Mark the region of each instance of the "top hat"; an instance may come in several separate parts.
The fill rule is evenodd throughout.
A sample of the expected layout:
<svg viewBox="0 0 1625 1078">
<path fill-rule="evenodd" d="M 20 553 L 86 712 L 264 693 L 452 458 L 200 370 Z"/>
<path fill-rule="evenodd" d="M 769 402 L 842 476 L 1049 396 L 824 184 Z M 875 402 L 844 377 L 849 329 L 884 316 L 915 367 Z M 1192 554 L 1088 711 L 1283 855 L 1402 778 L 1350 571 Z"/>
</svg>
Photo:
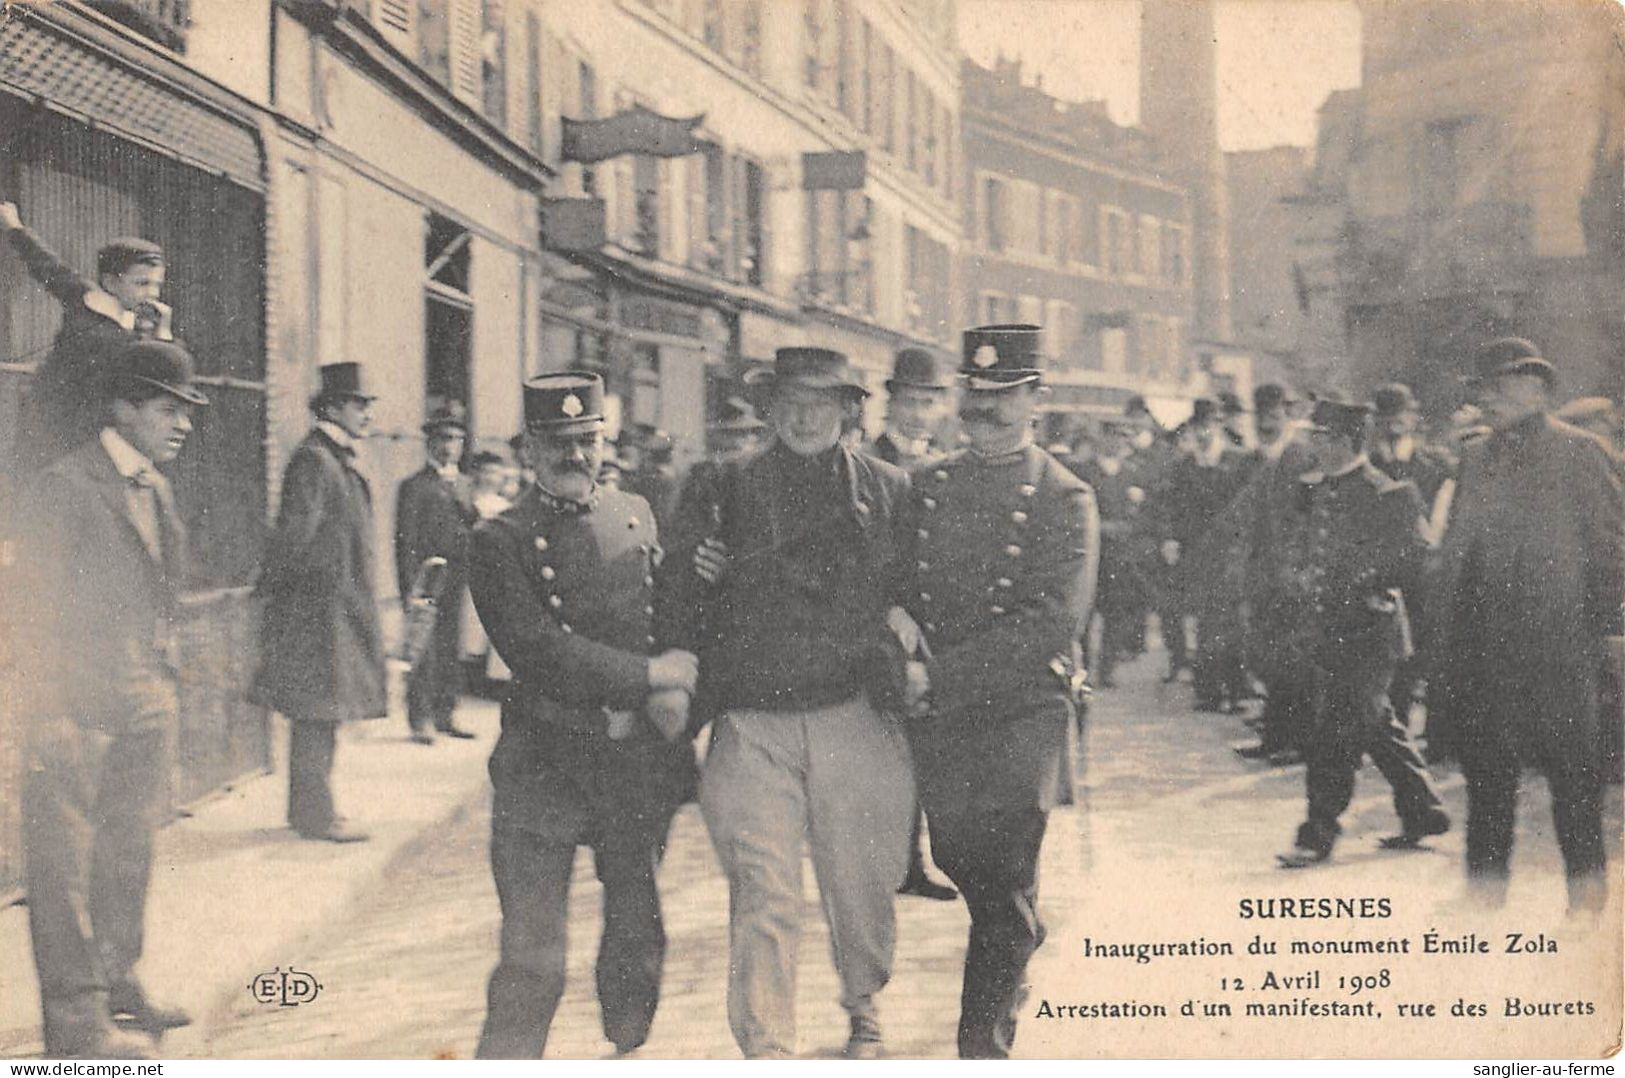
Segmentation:
<svg viewBox="0 0 1625 1078">
<path fill-rule="evenodd" d="M 1127 399 L 1124 406 L 1124 415 L 1128 417 L 1143 415 L 1148 417 L 1151 415 L 1145 396 L 1138 394 L 1134 394 Z"/>
<path fill-rule="evenodd" d="M 1223 390 L 1217 396 L 1218 405 L 1222 414 L 1226 416 L 1232 416 L 1246 413 L 1246 408 L 1237 394 L 1229 390 Z"/>
<path fill-rule="evenodd" d="M 1002 390 L 1038 381 L 1042 375 L 1041 327 L 1029 324 L 1001 324 L 978 327 L 964 331 L 962 338 L 963 359 L 960 372 L 970 390 Z"/>
<path fill-rule="evenodd" d="M 797 384 L 818 389 L 833 389 L 867 397 L 869 392 L 855 375 L 845 354 L 825 348 L 797 346 L 777 349 L 772 367 L 757 368 L 746 373 L 744 379 L 747 384 L 777 386 L 783 384 Z"/>
<path fill-rule="evenodd" d="M 1552 364 L 1540 356 L 1539 349 L 1529 340 L 1513 337 L 1506 337 L 1491 341 L 1480 347 L 1475 356 L 1476 381 L 1484 381 L 1504 375 L 1532 375 L 1540 377 L 1550 386 L 1556 379 L 1556 371 Z"/>
<path fill-rule="evenodd" d="M 708 430 L 723 433 L 734 432 L 743 433 L 764 430 L 767 424 L 755 415 L 755 410 L 750 403 L 738 397 L 728 397 L 720 406 L 717 419 L 708 425 Z"/>
<path fill-rule="evenodd" d="M 428 416 L 421 428 L 426 435 L 432 435 L 442 431 L 453 430 L 466 434 L 468 429 L 466 408 L 461 401 L 451 400 L 440 405 Z"/>
<path fill-rule="evenodd" d="M 1381 385 L 1374 390 L 1372 403 L 1377 416 L 1393 416 L 1417 409 L 1417 403 L 1412 391 L 1408 386 L 1398 382 Z"/>
<path fill-rule="evenodd" d="M 928 350 L 917 348 L 905 348 L 895 353 L 892 377 L 884 383 L 889 393 L 900 387 L 942 391 L 952 389 L 952 374 L 940 364 L 936 355 Z"/>
<path fill-rule="evenodd" d="M 1294 403 L 1298 400 L 1289 389 L 1279 383 L 1267 382 L 1256 387 L 1253 392 L 1254 412 L 1262 412 Z"/>
<path fill-rule="evenodd" d="M 1348 436 L 1358 436 L 1364 432 L 1371 409 L 1368 405 L 1351 403 L 1325 396 L 1316 401 L 1309 420 L 1311 429 L 1323 432 Z"/>
<path fill-rule="evenodd" d="M 1199 424 L 1215 418 L 1219 413 L 1219 402 L 1209 397 L 1198 397 L 1192 401 L 1192 413 L 1188 421 L 1191 424 Z"/>
<path fill-rule="evenodd" d="M 604 421 L 604 386 L 602 378 L 597 373 L 561 372 L 542 375 L 524 382 L 523 389 L 524 418 L 527 431 L 565 434 L 601 428 Z"/>
<path fill-rule="evenodd" d="M 361 365 L 356 362 L 346 361 L 319 366 L 320 386 L 318 392 L 311 400 L 311 407 L 315 408 L 323 404 L 352 399 L 370 402 L 377 399 L 376 395 L 368 393 L 364 385 Z"/>
<path fill-rule="evenodd" d="M 115 396 L 123 389 L 134 387 L 155 388 L 188 403 L 199 406 L 208 405 L 208 398 L 193 386 L 193 365 L 188 352 L 177 343 L 150 339 L 131 343 L 119 352 L 110 374 L 110 385 Z"/>
<path fill-rule="evenodd" d="M 119 275 L 136 265 L 151 265 L 160 266 L 165 263 L 162 248 L 157 244 L 139 237 L 119 237 L 110 241 L 99 250 L 97 256 L 97 268 L 98 276 Z"/>
</svg>

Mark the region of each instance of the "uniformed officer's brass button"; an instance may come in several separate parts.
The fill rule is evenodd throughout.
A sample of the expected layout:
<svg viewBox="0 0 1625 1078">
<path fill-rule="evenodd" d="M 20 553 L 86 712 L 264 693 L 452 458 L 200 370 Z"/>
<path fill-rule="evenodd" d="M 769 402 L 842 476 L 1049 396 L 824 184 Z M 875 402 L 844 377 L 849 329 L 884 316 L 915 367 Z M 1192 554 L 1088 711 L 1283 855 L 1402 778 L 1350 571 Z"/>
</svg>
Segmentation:
<svg viewBox="0 0 1625 1078">
<path fill-rule="evenodd" d="M 929 632 L 935 632 L 937 627 L 935 622 L 928 621 L 924 624 L 924 628 Z"/>
<path fill-rule="evenodd" d="M 1032 497 L 1036 492 L 1036 486 L 1029 484 L 1022 484 L 1019 488 L 1020 493 L 1025 497 Z"/>
<path fill-rule="evenodd" d="M 652 616 L 654 613 L 654 609 L 652 605 L 646 605 L 644 609 L 644 614 Z"/>
<path fill-rule="evenodd" d="M 560 628 L 564 633 L 569 634 L 573 633 L 573 628 L 567 623 L 561 623 Z"/>
<path fill-rule="evenodd" d="M 944 469 L 936 469 L 933 474 L 934 478 L 939 481 L 945 481 L 948 477 L 948 472 Z"/>
<path fill-rule="evenodd" d="M 1011 513 L 1011 519 L 1017 524 L 1023 524 L 1027 522 L 1028 518 L 1028 514 L 1021 510 L 1017 510 Z"/>
<path fill-rule="evenodd" d="M 924 561 L 917 561 L 917 569 L 921 571 L 925 571 L 929 569 L 929 564 Z"/>
<path fill-rule="evenodd" d="M 917 537 L 922 540 L 925 540 L 929 538 L 929 534 L 928 530 L 923 528 L 917 530 Z"/>
<path fill-rule="evenodd" d="M 655 582 L 652 575 L 646 575 L 644 579 L 644 585 L 647 587 L 652 587 Z"/>
<path fill-rule="evenodd" d="M 927 592 L 922 591 L 918 593 L 920 601 L 929 603 L 931 600 L 931 595 Z"/>
<path fill-rule="evenodd" d="M 1013 544 L 1005 546 L 1005 552 L 1008 556 L 1013 558 L 1020 557 L 1022 549 L 1019 545 Z"/>
<path fill-rule="evenodd" d="M 556 609 L 562 606 L 562 600 L 560 596 L 556 595 L 550 595 L 548 598 L 548 602 L 550 606 Z"/>
<path fill-rule="evenodd" d="M 548 549 L 549 544 L 545 537 L 537 536 L 534 540 L 534 546 L 537 551 L 544 551 Z"/>
<path fill-rule="evenodd" d="M 556 571 L 550 566 L 544 566 L 541 571 L 542 579 L 550 581 L 556 578 Z"/>
<path fill-rule="evenodd" d="M 997 615 L 1002 615 L 1006 613 L 1005 607 L 998 605 L 994 605 L 989 608 L 990 613 Z"/>
<path fill-rule="evenodd" d="M 930 497 L 922 497 L 922 503 L 925 508 L 929 510 L 934 510 L 937 506 L 937 501 Z"/>
<path fill-rule="evenodd" d="M 1006 589 L 1012 587 L 1013 581 L 1009 578 L 999 578 L 996 583 L 999 588 Z"/>
</svg>

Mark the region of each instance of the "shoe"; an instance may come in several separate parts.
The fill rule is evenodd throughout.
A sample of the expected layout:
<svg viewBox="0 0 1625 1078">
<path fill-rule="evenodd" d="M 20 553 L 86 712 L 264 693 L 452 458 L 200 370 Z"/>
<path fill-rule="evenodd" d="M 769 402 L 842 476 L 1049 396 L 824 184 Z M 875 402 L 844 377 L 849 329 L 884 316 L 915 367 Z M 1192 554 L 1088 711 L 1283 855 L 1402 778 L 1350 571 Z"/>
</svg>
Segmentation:
<svg viewBox="0 0 1625 1078">
<path fill-rule="evenodd" d="M 138 983 L 126 983 L 111 990 L 108 1002 L 109 1012 L 114 1018 L 128 1017 L 135 1027 L 157 1036 L 167 1030 L 188 1026 L 194 1021 L 187 1011 L 177 1006 L 168 1006 L 152 1001 Z"/>
<path fill-rule="evenodd" d="M 912 872 L 898 889 L 897 894 L 909 895 L 937 901 L 951 901 L 959 897 L 956 888 L 932 879 L 923 870 Z"/>
<path fill-rule="evenodd" d="M 458 739 L 474 739 L 477 735 L 471 731 L 458 727 L 454 724 L 448 724 L 437 729 L 437 732 L 446 736 Z"/>
<path fill-rule="evenodd" d="M 433 745 L 435 741 L 434 734 L 428 731 L 420 730 L 411 732 L 410 739 L 414 743 L 422 745 Z"/>
<path fill-rule="evenodd" d="M 1423 839 L 1448 832 L 1451 826 L 1451 820 L 1443 810 L 1435 809 L 1417 823 L 1407 824 L 1402 834 L 1385 837 L 1378 843 L 1383 849 L 1394 850 L 1414 849 L 1421 846 Z"/>
<path fill-rule="evenodd" d="M 1237 747 L 1233 750 L 1238 757 L 1247 760 L 1268 760 L 1283 751 L 1279 749 L 1261 743 L 1252 745 Z"/>
<path fill-rule="evenodd" d="M 51 999 L 44 1000 L 44 1056 L 59 1058 L 151 1060 L 153 1056 L 153 1045 L 149 1038 L 117 1028 L 111 1021 L 106 994 L 91 993 L 65 1000 Z"/>
<path fill-rule="evenodd" d="M 354 828 L 342 821 L 336 821 L 325 829 L 320 831 L 297 831 L 301 838 L 314 841 L 324 841 L 341 844 L 356 843 L 368 841 L 371 837 L 368 833 Z"/>
<path fill-rule="evenodd" d="M 1279 866 L 1284 869 L 1295 869 L 1308 867 L 1327 861 L 1331 851 L 1329 847 L 1311 847 L 1299 845 L 1294 847 L 1291 851 L 1277 855 Z"/>
<path fill-rule="evenodd" d="M 878 1022 L 874 1017 L 865 1015 L 853 1015 L 850 1019 L 850 1033 L 848 1041 L 843 1051 L 843 1057 L 849 1059 L 879 1059 L 883 1057 L 883 1043 Z"/>
</svg>

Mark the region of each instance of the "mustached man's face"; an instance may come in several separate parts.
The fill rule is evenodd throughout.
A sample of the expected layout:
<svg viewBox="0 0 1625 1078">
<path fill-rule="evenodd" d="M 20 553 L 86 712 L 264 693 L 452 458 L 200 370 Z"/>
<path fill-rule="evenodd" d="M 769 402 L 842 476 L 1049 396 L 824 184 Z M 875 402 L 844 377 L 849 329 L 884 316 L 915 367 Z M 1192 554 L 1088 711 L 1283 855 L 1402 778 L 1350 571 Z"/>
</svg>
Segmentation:
<svg viewBox="0 0 1625 1078">
<path fill-rule="evenodd" d="M 545 431 L 528 435 L 527 454 L 538 484 L 552 494 L 577 501 L 584 501 L 591 495 L 603 462 L 605 447 L 602 429 L 597 428 L 565 433 Z"/>
<path fill-rule="evenodd" d="M 139 404 L 117 399 L 113 404 L 114 427 L 126 441 L 155 464 L 166 464 L 177 456 L 193 426 L 191 418 L 192 405 L 169 395 L 152 397 Z"/>
<path fill-rule="evenodd" d="M 960 420 L 973 449 L 987 456 L 1013 450 L 1021 445 L 1030 432 L 1037 395 L 1037 384 L 1029 383 L 1008 389 L 990 390 L 967 390 L 962 396 L 959 411 Z"/>
<path fill-rule="evenodd" d="M 775 389 L 770 406 L 770 419 L 777 438 L 798 456 L 815 456 L 832 448 L 841 436 L 848 405 L 839 391 L 789 383 Z"/>
</svg>

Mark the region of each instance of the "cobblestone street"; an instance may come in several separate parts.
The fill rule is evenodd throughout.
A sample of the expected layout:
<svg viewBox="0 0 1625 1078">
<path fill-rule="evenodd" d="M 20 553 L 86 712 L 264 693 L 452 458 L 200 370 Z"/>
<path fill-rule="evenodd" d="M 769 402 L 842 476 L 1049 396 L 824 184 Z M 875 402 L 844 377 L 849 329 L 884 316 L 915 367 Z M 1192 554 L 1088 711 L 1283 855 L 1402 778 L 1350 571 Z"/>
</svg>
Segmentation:
<svg viewBox="0 0 1625 1078">
<path fill-rule="evenodd" d="M 1315 871 L 1286 875 L 1273 867 L 1273 853 L 1285 848 L 1302 811 L 1302 768 L 1270 770 L 1236 760 L 1229 748 L 1249 738 L 1239 719 L 1191 713 L 1188 685 L 1161 685 L 1162 655 L 1155 653 L 1120 672 L 1121 688 L 1097 696 L 1085 746 L 1086 803 L 1052 817 L 1041 874 L 1042 906 L 1051 942 L 1035 958 L 1030 972 L 1037 996 L 1049 986 L 1084 987 L 1072 945 L 1079 935 L 1123 935 L 1124 912 L 1151 903 L 1177 922 L 1185 905 L 1210 893 L 1402 894 L 1407 904 L 1448 903 L 1461 889 L 1462 782 L 1452 771 L 1437 774 L 1457 828 L 1424 851 L 1397 855 L 1378 852 L 1375 839 L 1395 827 L 1387 788 L 1373 768 L 1364 769 L 1335 861 Z M 497 950 L 498 909 L 486 859 L 488 813 L 480 799 L 393 868 L 342 920 L 324 926 L 283 962 L 314 973 L 325 987 L 317 1002 L 294 1008 L 260 1007 L 243 992 L 193 1044 L 193 1053 L 219 1058 L 465 1058 L 471 1055 L 483 1015 L 484 982 Z M 725 1019 L 727 895 L 697 809 L 691 804 L 677 817 L 661 878 L 669 946 L 662 1003 L 643 1055 L 655 1058 L 738 1058 Z M 952 1055 L 967 918 L 962 904 L 900 899 L 896 974 L 881 1003 L 888 1048 L 892 1056 L 938 1058 Z M 572 901 L 569 983 L 547 1047 L 550 1058 L 601 1058 L 612 1053 L 599 1028 L 591 971 L 599 929 L 599 888 L 586 852 L 578 858 Z M 812 1057 L 837 1055 L 847 1033 L 809 870 L 798 999 L 801 1053 Z M 1542 783 L 1531 782 L 1524 798 L 1513 900 L 1556 917 L 1561 914 L 1562 886 Z M 1024 1025 L 1019 1054 L 1119 1053 L 1106 1044 L 1063 1039 L 1049 1025 Z M 1618 790 L 1609 799 L 1610 834 L 1619 834 Z"/>
</svg>

